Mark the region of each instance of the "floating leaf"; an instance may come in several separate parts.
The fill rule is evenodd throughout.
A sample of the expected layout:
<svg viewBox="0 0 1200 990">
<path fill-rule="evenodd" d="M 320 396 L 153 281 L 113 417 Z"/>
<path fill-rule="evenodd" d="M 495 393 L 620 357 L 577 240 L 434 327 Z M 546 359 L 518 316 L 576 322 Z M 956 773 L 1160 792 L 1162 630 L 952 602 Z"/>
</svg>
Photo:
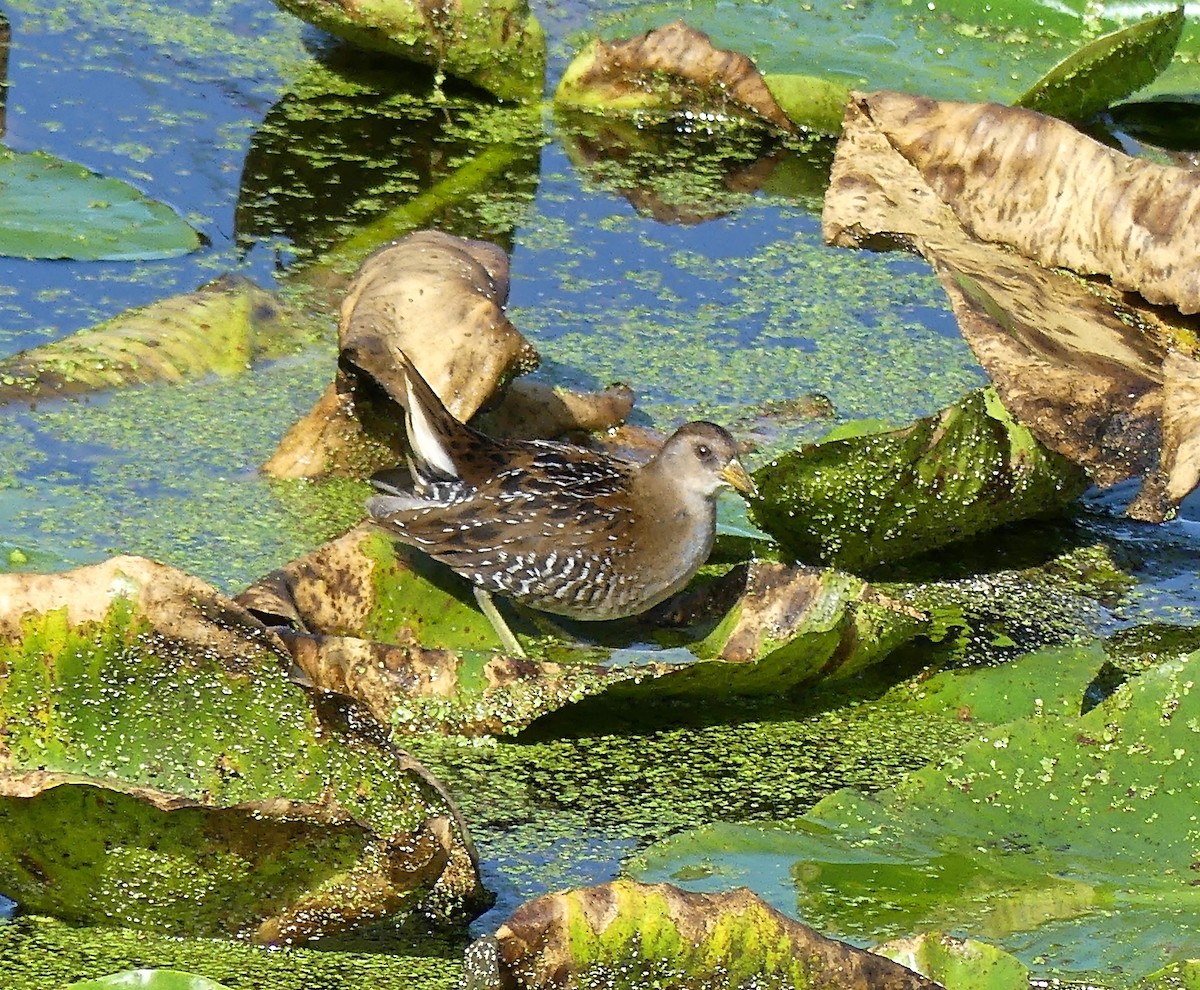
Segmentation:
<svg viewBox="0 0 1200 990">
<path fill-rule="evenodd" d="M 783 694 L 819 679 L 849 679 L 929 629 L 924 614 L 882 594 L 852 575 L 766 563 L 737 567 L 715 582 L 700 585 L 645 616 L 619 622 L 567 624 L 584 636 L 600 636 L 611 647 L 550 647 L 543 661 L 500 655 L 494 630 L 473 603 L 467 582 L 367 524 L 256 582 L 237 601 L 273 625 L 289 624 L 294 632 L 281 632 L 296 663 L 316 688 L 356 697 L 381 721 L 411 731 L 515 733 L 540 716 L 593 696 L 610 705 L 669 700 L 704 703 L 714 695 L 737 697 Z M 665 650 L 638 646 L 658 638 L 687 649 Z M 517 624 L 515 631 L 527 637 L 529 624 Z"/>
<path fill-rule="evenodd" d="M 124 181 L 98 176 L 83 167 L 40 152 L 19 153 L 0 147 L 0 254 L 25 258 L 92 260 L 147 260 L 173 257 L 196 250 L 202 243 L 200 235 L 165 205 L 148 199 Z"/>
<path fill-rule="evenodd" d="M 1010 417 L 992 390 L 984 390 L 906 429 L 824 442 L 781 456 L 754 473 L 761 495 L 751 503 L 755 521 L 797 559 L 811 563 L 821 561 L 854 571 L 921 553 L 1017 520 L 1057 513 L 1085 489 L 1082 473 L 1041 445 Z"/>
<path fill-rule="evenodd" d="M 828 938 L 782 915 L 744 889 L 720 895 L 690 894 L 668 884 L 646 885 L 625 880 L 538 898 L 519 907 L 492 936 L 469 948 L 465 966 L 468 987 L 647 987 L 718 986 L 735 990 L 763 987 L 837 987 L 846 990 L 938 990 L 939 985 L 888 959 Z"/>
<path fill-rule="evenodd" d="M 1086 120 L 1153 81 L 1170 63 L 1183 31 L 1185 22 L 1184 7 L 1180 7 L 1103 36 L 1077 50 L 1053 68 L 1018 99 L 1015 104 L 1068 120 Z"/>
<path fill-rule="evenodd" d="M 876 947 L 872 950 L 936 981 L 948 990 L 1026 990 L 1030 985 L 1028 968 L 1011 955 L 992 945 L 972 939 L 957 939 L 934 933 L 929 933 L 913 938 L 896 940 Z"/>
<path fill-rule="evenodd" d="M 122 313 L 112 319 L 49 344 L 23 351 L 0 361 L 0 402 L 38 400 L 148 382 L 176 382 L 209 374 L 238 374 L 259 361 L 294 351 L 314 336 L 312 321 L 245 278 L 225 276 L 197 290 Z"/>
<path fill-rule="evenodd" d="M 708 36 L 679 20 L 638 37 L 611 43 L 597 40 L 571 63 L 555 91 L 555 101 L 561 106 L 591 109 L 604 112 L 639 110 L 699 118 L 733 116 L 792 134 L 796 127 L 782 111 L 751 60 L 738 52 L 716 48 Z"/>
<path fill-rule="evenodd" d="M 634 872 L 647 879 L 703 874 L 699 887 L 741 881 L 823 931 L 870 942 L 923 930 L 969 933 L 1008 948 L 1025 963 L 1064 973 L 1113 971 L 1132 976 L 1200 952 L 1200 893 L 1192 881 L 1200 843 L 1196 812 L 1200 802 L 1200 696 L 1194 688 L 1200 656 L 1163 663 L 1122 686 L 1111 698 L 1082 716 L 1058 714 L 1056 706 L 1033 706 L 1036 714 L 984 730 L 979 739 L 945 762 L 911 774 L 892 788 L 871 797 L 846 789 L 823 800 L 793 825 L 764 828 L 712 826 L 651 848 Z M 1049 665 L 1064 661 L 1066 650 L 1029 656 L 1023 663 Z M 992 672 L 970 674 L 985 689 Z"/>
<path fill-rule="evenodd" d="M 286 678 L 290 660 L 278 640 L 250 615 L 198 580 L 140 558 L 126 557 L 56 575 L 0 575 L 0 726 L 0 887 L 25 909 L 86 923 L 141 927 L 177 934 L 238 934 L 263 942 L 296 942 L 410 910 L 435 897 L 451 912 L 480 893 L 472 856 L 449 798 L 418 764 L 400 754 L 321 727 L 304 692 Z"/>
<path fill-rule="evenodd" d="M 1135 22 L 1130 34 L 1097 44 L 1096 33 L 1118 31 L 1136 20 L 1143 10 L 1080 2 L 1053 4 L 1032 0 L 998 0 L 985 6 L 969 0 L 942 0 L 932 7 L 901 0 L 882 0 L 868 4 L 818 4 L 796 0 L 749 6 L 712 0 L 661 0 L 610 14 L 602 38 L 629 38 L 680 17 L 712 38 L 714 46 L 741 53 L 754 61 L 777 102 L 797 127 L 834 134 L 841 129 L 841 113 L 851 90 L 898 89 L 943 99 L 1013 102 L 1031 87 L 1071 111 L 1102 99 L 1115 99 L 1153 78 L 1169 54 L 1173 13 L 1144 27 Z M 1200 47 L 1200 36 L 1193 30 L 1180 41 L 1180 55 L 1165 75 L 1169 93 L 1195 90 L 1194 56 Z M 1060 62 L 1062 70 L 1035 87 Z"/>
</svg>

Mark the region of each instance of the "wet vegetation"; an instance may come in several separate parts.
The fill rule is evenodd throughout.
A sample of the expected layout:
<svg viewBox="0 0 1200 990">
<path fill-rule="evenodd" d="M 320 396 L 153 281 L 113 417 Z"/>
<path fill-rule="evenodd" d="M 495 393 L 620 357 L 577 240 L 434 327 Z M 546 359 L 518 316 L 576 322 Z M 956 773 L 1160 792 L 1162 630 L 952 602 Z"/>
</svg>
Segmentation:
<svg viewBox="0 0 1200 990">
<path fill-rule="evenodd" d="M 431 21 L 394 19 L 385 38 L 360 4 L 173 1 L 169 8 L 11 1 L 0 184 L 22 193 L 0 201 L 0 666 L 0 888 L 21 915 L 0 926 L 0 978 L 11 987 L 124 985 L 116 972 L 155 968 L 154 990 L 291 987 L 596 986 L 803 986 L 836 971 L 846 987 L 931 985 L 858 947 L 870 946 L 951 986 L 1027 986 L 1029 976 L 1177 986 L 1200 951 L 1195 869 L 1196 495 L 1200 397 L 1194 271 L 1194 113 L 1200 33 L 1179 8 L 1128 26 L 1114 5 L 911 4 L 449 4 Z M 502 655 L 466 584 L 360 523 L 369 473 L 400 461 L 403 394 L 389 374 L 388 348 L 421 349 L 432 381 L 489 431 L 578 437 L 639 457 L 681 419 L 717 419 L 743 438 L 760 491 L 748 510 L 723 505 L 716 553 L 687 592 L 646 616 L 596 625 L 509 613 L 530 659 Z M 380 245 L 429 228 L 456 236 L 401 242 L 449 251 L 424 268 L 381 264 Z M 1112 215 L 1110 238 L 1079 233 L 1080 216 Z M 1081 161 L 1116 184 L 1080 183 L 1060 163 Z M 963 133 L 984 137 L 959 161 Z"/>
</svg>

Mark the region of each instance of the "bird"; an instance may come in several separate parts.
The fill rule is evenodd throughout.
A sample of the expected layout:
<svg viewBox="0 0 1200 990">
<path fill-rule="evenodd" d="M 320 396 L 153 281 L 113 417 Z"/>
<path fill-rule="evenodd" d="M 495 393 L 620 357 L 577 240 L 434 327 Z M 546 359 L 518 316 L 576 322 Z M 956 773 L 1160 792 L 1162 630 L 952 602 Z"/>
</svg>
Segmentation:
<svg viewBox="0 0 1200 990">
<path fill-rule="evenodd" d="M 588 622 L 639 615 L 683 589 L 709 556 L 715 535 L 717 493 L 729 486 L 749 498 L 757 495 L 754 482 L 739 459 L 736 440 L 720 425 L 698 420 L 679 427 L 644 466 L 581 446 L 555 441 L 493 438 L 455 419 L 403 350 L 392 348 L 401 371 L 411 483 L 406 489 L 376 477 L 377 493 L 365 503 L 370 519 L 400 541 L 444 564 L 471 583 L 479 605 L 507 650 L 520 657 L 526 655 L 491 599 L 495 593 L 542 612 Z"/>
</svg>

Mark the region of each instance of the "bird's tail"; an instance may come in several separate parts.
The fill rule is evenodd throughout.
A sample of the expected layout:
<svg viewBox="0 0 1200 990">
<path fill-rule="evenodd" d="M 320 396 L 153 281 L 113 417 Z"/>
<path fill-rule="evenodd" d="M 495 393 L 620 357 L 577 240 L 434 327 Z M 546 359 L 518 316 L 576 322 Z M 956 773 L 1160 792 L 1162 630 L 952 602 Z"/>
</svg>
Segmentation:
<svg viewBox="0 0 1200 990">
<path fill-rule="evenodd" d="M 460 471 L 452 456 L 457 442 L 461 444 L 462 434 L 472 431 L 453 416 L 404 351 L 394 347 L 393 351 L 404 378 L 406 428 L 409 446 L 409 466 L 415 480 L 426 485 L 458 479 Z"/>
</svg>

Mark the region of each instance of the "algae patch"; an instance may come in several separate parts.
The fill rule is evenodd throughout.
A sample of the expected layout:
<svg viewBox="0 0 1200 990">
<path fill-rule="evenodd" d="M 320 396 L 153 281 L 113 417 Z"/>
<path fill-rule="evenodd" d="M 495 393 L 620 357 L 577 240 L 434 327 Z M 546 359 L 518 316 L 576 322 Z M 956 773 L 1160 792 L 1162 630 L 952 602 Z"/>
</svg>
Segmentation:
<svg viewBox="0 0 1200 990">
<path fill-rule="evenodd" d="M 461 967 L 456 957 L 421 956 L 290 948 L 270 951 L 231 941 L 177 939 L 142 931 L 79 928 L 42 917 L 26 917 L 0 924 L 0 980 L 12 990 L 43 990 L 126 970 L 150 966 L 175 969 L 202 975 L 235 990 L 308 990 L 322 986 L 353 990 L 451 990 L 456 984 Z"/>
</svg>

